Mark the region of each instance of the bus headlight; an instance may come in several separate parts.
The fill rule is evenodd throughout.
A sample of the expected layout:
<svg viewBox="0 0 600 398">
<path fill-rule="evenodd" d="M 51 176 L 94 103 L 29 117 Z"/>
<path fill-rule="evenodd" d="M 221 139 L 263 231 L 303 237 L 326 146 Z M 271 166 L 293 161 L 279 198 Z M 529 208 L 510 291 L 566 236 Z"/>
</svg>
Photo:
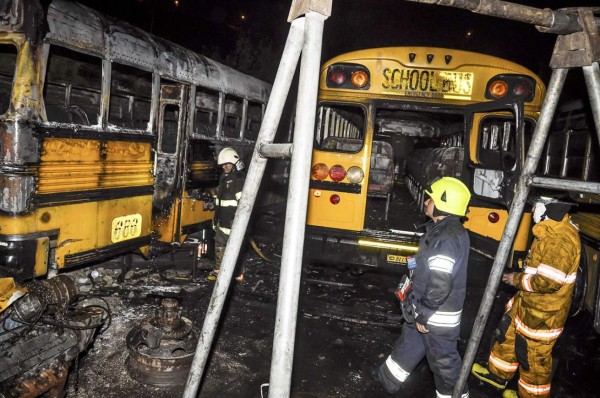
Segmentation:
<svg viewBox="0 0 600 398">
<path fill-rule="evenodd" d="M 356 166 L 353 166 L 348 169 L 346 177 L 350 183 L 354 183 L 356 184 L 360 183 L 363 179 L 364 177 L 364 173 L 362 169 Z"/>
<path fill-rule="evenodd" d="M 329 171 L 329 175 L 332 180 L 336 182 L 340 182 L 341 181 L 346 177 L 346 171 L 343 166 L 339 165 L 335 165 L 331 167 Z"/>
<path fill-rule="evenodd" d="M 313 165 L 311 175 L 317 180 L 323 180 L 328 176 L 329 172 L 329 170 L 327 166 L 323 163 L 318 163 L 318 164 Z"/>
</svg>

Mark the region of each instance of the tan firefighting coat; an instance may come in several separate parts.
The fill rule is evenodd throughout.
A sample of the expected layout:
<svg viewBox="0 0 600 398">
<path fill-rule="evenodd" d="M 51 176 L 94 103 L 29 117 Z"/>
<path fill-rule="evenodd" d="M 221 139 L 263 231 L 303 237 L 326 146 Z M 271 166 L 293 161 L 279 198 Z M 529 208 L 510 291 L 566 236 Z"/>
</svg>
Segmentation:
<svg viewBox="0 0 600 398">
<path fill-rule="evenodd" d="M 556 339 L 560 334 L 569 312 L 572 295 L 579 265 L 581 248 L 578 228 L 571 220 L 568 214 L 560 222 L 548 219 L 539 223 L 533 227 L 534 240 L 524 264 L 523 272 L 515 274 L 514 283 L 520 290 L 513 298 L 508 306 L 514 306 L 516 311 L 515 327 L 519 333 L 530 339 L 551 341 Z"/>
</svg>

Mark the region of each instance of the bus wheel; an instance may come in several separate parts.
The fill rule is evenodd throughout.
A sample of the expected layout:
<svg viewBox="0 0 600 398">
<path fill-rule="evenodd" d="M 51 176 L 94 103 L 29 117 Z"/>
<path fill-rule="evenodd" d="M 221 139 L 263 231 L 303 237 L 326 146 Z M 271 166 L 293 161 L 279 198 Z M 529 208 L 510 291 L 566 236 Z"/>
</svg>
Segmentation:
<svg viewBox="0 0 600 398">
<path fill-rule="evenodd" d="M 581 257 L 579 266 L 577 272 L 576 280 L 569 315 L 572 317 L 578 314 L 584 307 L 585 303 L 585 299 L 588 287 L 588 269 L 587 256 L 583 247 L 581 253 Z"/>
</svg>

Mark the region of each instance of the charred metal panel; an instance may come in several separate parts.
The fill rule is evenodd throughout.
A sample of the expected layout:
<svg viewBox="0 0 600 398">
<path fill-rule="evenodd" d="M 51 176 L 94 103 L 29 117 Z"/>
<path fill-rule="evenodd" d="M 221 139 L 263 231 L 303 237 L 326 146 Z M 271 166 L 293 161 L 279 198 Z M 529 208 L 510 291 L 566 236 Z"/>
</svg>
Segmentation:
<svg viewBox="0 0 600 398">
<path fill-rule="evenodd" d="M 48 23 L 50 30 L 47 37 L 82 50 L 102 54 L 115 61 L 135 65 L 147 70 L 157 71 L 161 75 L 170 77 L 180 81 L 203 86 L 251 100 L 266 101 L 272 86 L 257 79 L 244 74 L 208 58 L 122 22 L 111 20 L 87 7 L 64 0 L 55 0 L 49 8 Z M 104 32 L 108 32 L 109 39 L 105 38 Z"/>
<path fill-rule="evenodd" d="M 82 50 L 99 54 L 103 54 L 105 45 L 103 20 L 97 16 L 92 10 L 80 4 L 63 0 L 55 0 L 50 6 L 48 10 L 47 21 L 50 29 L 46 37 Z"/>
<path fill-rule="evenodd" d="M 460 178 L 462 171 L 464 156 L 464 148 L 460 147 L 452 147 L 448 148 L 436 148 L 415 150 L 407 161 L 407 172 L 412 177 L 423 187 L 425 187 L 432 182 L 434 178 L 445 176 Z"/>
<path fill-rule="evenodd" d="M 159 208 L 167 213 L 173 204 L 173 189 L 176 185 L 176 172 L 177 158 L 169 157 L 158 157 L 156 167 L 154 202 L 154 206 Z"/>
<path fill-rule="evenodd" d="M 28 163 L 32 163 L 38 161 L 39 157 L 38 150 L 38 139 L 32 133 L 32 129 L 30 125 L 22 122 L 10 123 L 4 123 L 0 122 L 0 165 L 24 165 Z"/>
<path fill-rule="evenodd" d="M 0 174 L 0 190 L 1 194 L 0 205 L 0 211 L 11 213 L 21 213 L 27 211 L 29 201 L 35 190 L 34 177 L 30 175 L 14 174 L 9 174 L 4 172 Z"/>
</svg>

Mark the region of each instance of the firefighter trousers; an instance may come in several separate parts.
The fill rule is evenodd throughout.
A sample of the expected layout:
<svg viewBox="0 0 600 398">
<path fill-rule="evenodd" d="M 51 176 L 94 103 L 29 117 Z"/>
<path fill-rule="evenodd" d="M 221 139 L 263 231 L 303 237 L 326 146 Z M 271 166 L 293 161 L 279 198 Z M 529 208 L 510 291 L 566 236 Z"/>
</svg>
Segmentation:
<svg viewBox="0 0 600 398">
<path fill-rule="evenodd" d="M 514 320 L 506 313 L 498 326 L 497 339 L 492 348 L 489 360 L 489 368 L 492 373 L 505 380 L 511 380 L 518 368 L 519 372 L 518 391 L 520 398 L 528 398 L 549 397 L 550 393 L 552 373 L 552 350 L 556 340 L 546 341 L 533 340 L 517 333 Z"/>
<path fill-rule="evenodd" d="M 404 323 L 400 336 L 395 343 L 393 351 L 387 359 L 385 363 L 380 366 L 378 370 L 379 377 L 387 393 L 396 393 L 402 388 L 402 384 L 423 358 L 426 357 L 430 368 L 433 373 L 438 398 L 450 398 L 458 379 L 462 363 L 457 347 L 457 341 L 440 337 L 430 333 L 421 334 L 414 325 Z M 468 389 L 466 385 L 462 398 L 468 397 Z"/>
</svg>

